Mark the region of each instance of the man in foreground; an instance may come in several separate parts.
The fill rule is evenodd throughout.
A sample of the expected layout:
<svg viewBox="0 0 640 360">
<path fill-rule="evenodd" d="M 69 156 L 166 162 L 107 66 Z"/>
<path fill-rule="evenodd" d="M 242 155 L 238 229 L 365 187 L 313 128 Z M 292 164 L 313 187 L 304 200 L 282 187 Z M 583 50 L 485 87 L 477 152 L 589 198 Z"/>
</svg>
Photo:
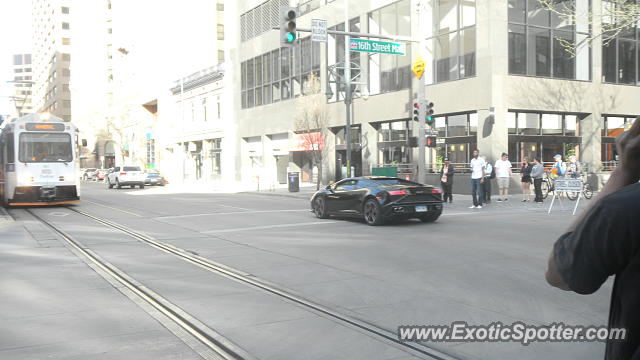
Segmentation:
<svg viewBox="0 0 640 360">
<path fill-rule="evenodd" d="M 605 359 L 618 360 L 627 359 L 640 360 L 640 221 L 640 158 L 640 116 L 630 130 L 618 136 L 616 144 L 621 161 L 591 207 L 585 210 L 582 214 L 557 241 L 550 256 L 546 276 L 548 283 L 560 289 L 574 291 L 580 294 L 590 294 L 596 292 L 610 275 L 615 275 L 609 318 L 609 328 L 626 328 L 626 340 L 611 340 L 607 342 Z"/>
</svg>

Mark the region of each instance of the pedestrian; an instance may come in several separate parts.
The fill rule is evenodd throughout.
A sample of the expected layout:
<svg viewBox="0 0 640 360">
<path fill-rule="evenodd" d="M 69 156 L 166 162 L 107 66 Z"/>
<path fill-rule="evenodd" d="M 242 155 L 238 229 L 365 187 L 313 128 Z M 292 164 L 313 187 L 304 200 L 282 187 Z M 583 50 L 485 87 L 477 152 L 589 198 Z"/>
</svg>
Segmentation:
<svg viewBox="0 0 640 360">
<path fill-rule="evenodd" d="M 541 163 L 540 158 L 536 156 L 534 158 L 534 162 L 532 167 L 530 176 L 533 179 L 535 196 L 534 201 L 537 203 L 543 203 L 542 186 L 542 182 L 544 171 L 544 167 Z"/>
<path fill-rule="evenodd" d="M 485 173 L 483 185 L 484 190 L 483 195 L 484 195 L 482 203 L 489 204 L 491 201 L 491 194 L 492 188 L 491 179 L 495 178 L 495 170 L 491 164 L 491 163 L 486 161 L 486 157 L 482 156 L 483 161 L 486 163 L 485 168 Z"/>
<path fill-rule="evenodd" d="M 625 335 L 623 339 L 608 338 L 605 350 L 605 359 L 640 359 L 640 223 L 637 218 L 640 213 L 640 135 L 640 117 L 637 117 L 631 129 L 620 134 L 616 139 L 616 146 L 620 159 L 618 166 L 612 173 L 606 184 L 592 203 L 557 240 L 550 255 L 545 279 L 552 286 L 582 294 L 591 294 L 597 291 L 610 276 L 615 275 L 611 296 L 608 325 L 610 329 L 623 329 Z"/>
<path fill-rule="evenodd" d="M 579 179 L 581 176 L 581 164 L 577 159 L 575 155 L 571 155 L 569 158 L 569 163 L 567 166 L 567 174 L 570 178 L 575 179 Z"/>
<path fill-rule="evenodd" d="M 562 160 L 562 156 L 563 155 L 558 154 L 554 155 L 554 161 L 555 161 L 552 167 L 552 170 L 553 178 L 564 177 L 566 173 L 566 165 Z"/>
<path fill-rule="evenodd" d="M 504 201 L 508 201 L 508 196 L 509 184 L 512 173 L 512 165 L 508 159 L 508 153 L 501 153 L 501 159 L 497 160 L 494 166 L 495 167 L 497 182 L 499 190 L 499 196 L 497 200 L 499 202 Z"/>
<path fill-rule="evenodd" d="M 448 198 L 450 204 L 452 202 L 452 191 L 453 181 L 455 170 L 453 166 L 450 162 L 448 158 L 444 158 L 444 163 L 440 171 L 441 182 L 441 186 L 443 190 L 443 199 L 446 203 Z"/>
<path fill-rule="evenodd" d="M 484 175 L 485 162 L 479 157 L 479 150 L 473 150 L 472 154 L 472 158 L 470 162 L 471 174 L 472 193 L 472 197 L 473 205 L 468 208 L 475 209 L 481 209 L 482 207 L 483 194 L 484 190 L 483 186 L 485 173 Z"/>
<path fill-rule="evenodd" d="M 527 157 L 524 157 L 521 166 L 521 181 L 523 192 L 523 197 L 522 202 L 530 201 L 530 185 L 532 181 L 531 176 L 532 164 L 530 164 Z"/>
</svg>

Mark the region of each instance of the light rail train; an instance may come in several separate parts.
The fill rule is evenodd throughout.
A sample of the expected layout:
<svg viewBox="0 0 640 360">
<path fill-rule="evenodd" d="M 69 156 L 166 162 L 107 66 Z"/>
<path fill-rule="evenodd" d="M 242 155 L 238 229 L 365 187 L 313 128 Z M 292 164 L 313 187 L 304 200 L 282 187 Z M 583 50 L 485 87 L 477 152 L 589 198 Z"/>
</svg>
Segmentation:
<svg viewBox="0 0 640 360">
<path fill-rule="evenodd" d="M 5 206 L 23 206 L 56 205 L 73 203 L 80 201 L 80 190 L 78 174 L 78 135 L 77 128 L 71 123 L 47 113 L 34 113 L 2 124 L 0 128 L 0 203 Z"/>
</svg>

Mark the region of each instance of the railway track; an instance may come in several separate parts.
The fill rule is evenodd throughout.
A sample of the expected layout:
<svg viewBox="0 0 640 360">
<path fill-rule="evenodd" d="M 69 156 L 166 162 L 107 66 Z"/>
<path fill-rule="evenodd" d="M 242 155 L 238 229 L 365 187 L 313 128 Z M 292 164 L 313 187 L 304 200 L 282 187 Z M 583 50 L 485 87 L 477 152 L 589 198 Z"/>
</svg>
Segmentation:
<svg viewBox="0 0 640 360">
<path fill-rule="evenodd" d="M 219 275 L 286 300 L 344 325 L 355 328 L 371 337 L 380 339 L 410 354 L 424 359 L 445 360 L 454 360 L 458 358 L 421 343 L 400 342 L 395 331 L 383 328 L 363 320 L 347 315 L 298 295 L 289 290 L 236 269 L 215 262 L 175 246 L 160 241 L 129 228 L 74 208 L 67 209 L 105 226 L 119 231 L 150 246 Z M 203 329 L 180 310 L 176 311 L 175 306 L 168 306 L 169 302 L 158 295 L 150 293 L 147 289 L 133 281 L 112 265 L 100 259 L 80 243 L 55 225 L 27 208 L 28 213 L 60 235 L 70 245 L 97 266 L 133 292 L 142 299 L 175 323 L 209 349 L 212 359 L 248 359 L 253 358 L 239 348 L 221 341 L 215 336 L 210 335 L 211 329 Z"/>
</svg>

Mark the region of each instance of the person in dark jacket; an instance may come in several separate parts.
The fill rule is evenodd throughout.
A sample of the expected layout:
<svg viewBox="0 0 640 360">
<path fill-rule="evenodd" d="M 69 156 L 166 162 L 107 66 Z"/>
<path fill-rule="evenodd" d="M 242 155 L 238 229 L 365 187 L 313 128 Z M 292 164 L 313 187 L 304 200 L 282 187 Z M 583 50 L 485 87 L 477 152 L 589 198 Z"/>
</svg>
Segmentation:
<svg viewBox="0 0 640 360">
<path fill-rule="evenodd" d="M 530 176 L 533 180 L 535 191 L 535 203 L 542 203 L 543 201 L 542 188 L 541 188 L 543 177 L 544 171 L 544 167 L 541 163 L 540 159 L 537 155 L 534 159 L 534 164 L 532 168 Z"/>
<path fill-rule="evenodd" d="M 450 204 L 452 202 L 452 192 L 453 180 L 455 171 L 454 167 L 450 162 L 448 158 L 444 158 L 444 163 L 442 167 L 440 172 L 441 180 L 441 186 L 443 190 L 443 199 L 446 203 L 448 198 Z"/>
<path fill-rule="evenodd" d="M 582 294 L 593 294 L 611 276 L 615 276 L 611 296 L 608 325 L 610 329 L 625 329 L 625 339 L 608 339 L 604 355 L 606 360 L 640 359 L 640 223 L 637 218 L 640 213 L 640 133 L 640 116 L 631 128 L 616 137 L 616 148 L 621 157 L 620 162 L 599 194 L 559 238 L 554 245 L 549 258 L 546 276 L 548 283 L 561 289 Z"/>
</svg>

